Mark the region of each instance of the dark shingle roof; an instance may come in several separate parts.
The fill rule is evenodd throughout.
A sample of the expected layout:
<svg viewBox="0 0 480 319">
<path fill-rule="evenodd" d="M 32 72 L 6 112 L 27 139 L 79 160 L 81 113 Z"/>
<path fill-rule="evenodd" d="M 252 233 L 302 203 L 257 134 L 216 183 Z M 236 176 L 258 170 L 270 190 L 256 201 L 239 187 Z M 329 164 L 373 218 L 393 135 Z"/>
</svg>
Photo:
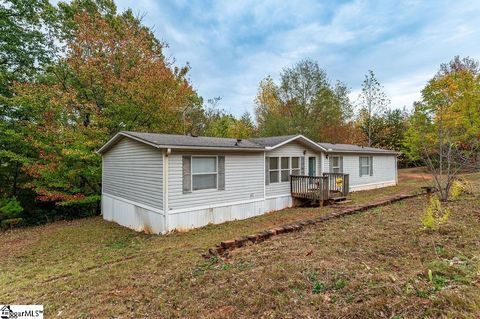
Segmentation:
<svg viewBox="0 0 480 319">
<path fill-rule="evenodd" d="M 295 135 L 277 136 L 271 137 L 251 138 L 249 140 L 259 145 L 266 147 L 272 147 L 289 140 L 297 136 L 299 136 L 299 134 Z"/>
<path fill-rule="evenodd" d="M 383 149 L 368 147 L 361 146 L 349 144 L 344 144 L 324 143 L 317 143 L 324 148 L 329 152 L 342 152 L 365 153 L 379 153 L 392 154 L 396 153 L 395 151 Z"/>
<path fill-rule="evenodd" d="M 262 146 L 245 139 L 238 141 L 234 138 L 227 138 L 207 137 L 199 136 L 197 137 L 185 135 L 178 135 L 164 134 L 150 133 L 128 132 L 122 132 L 123 134 L 134 137 L 158 146 L 190 147 L 226 148 L 251 149 L 263 149 Z"/>
<path fill-rule="evenodd" d="M 295 135 L 256 138 L 248 139 L 223 138 L 183 135 L 131 132 L 129 131 L 124 131 L 119 133 L 98 150 L 98 153 L 102 154 L 110 149 L 116 142 L 125 137 L 129 137 L 159 148 L 189 148 L 193 149 L 198 148 L 213 149 L 244 150 L 259 151 L 276 147 L 283 143 L 293 139 L 297 140 L 306 145 L 321 150 L 325 150 L 329 152 L 358 153 L 373 153 L 396 154 L 396 152 L 388 150 L 347 144 L 316 143 L 306 138 L 299 134 Z"/>
</svg>

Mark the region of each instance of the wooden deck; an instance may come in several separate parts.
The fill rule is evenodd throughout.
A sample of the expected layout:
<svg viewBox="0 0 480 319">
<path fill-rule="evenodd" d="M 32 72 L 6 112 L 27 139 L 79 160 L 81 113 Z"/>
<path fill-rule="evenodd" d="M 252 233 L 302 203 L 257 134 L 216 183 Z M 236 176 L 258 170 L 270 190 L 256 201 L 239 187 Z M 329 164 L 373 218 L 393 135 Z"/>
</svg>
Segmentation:
<svg viewBox="0 0 480 319">
<path fill-rule="evenodd" d="M 330 200 L 341 197 L 347 197 L 349 190 L 349 175 L 341 173 L 324 173 L 323 176 L 314 176 L 292 175 L 290 180 L 291 184 L 291 194 L 293 198 L 307 200 L 322 205 Z"/>
</svg>

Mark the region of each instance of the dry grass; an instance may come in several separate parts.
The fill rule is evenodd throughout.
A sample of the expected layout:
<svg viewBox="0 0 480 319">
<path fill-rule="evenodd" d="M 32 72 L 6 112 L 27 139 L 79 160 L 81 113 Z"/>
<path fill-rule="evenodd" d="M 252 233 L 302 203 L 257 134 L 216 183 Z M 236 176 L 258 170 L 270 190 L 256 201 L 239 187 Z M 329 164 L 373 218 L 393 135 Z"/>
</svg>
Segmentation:
<svg viewBox="0 0 480 319">
<path fill-rule="evenodd" d="M 252 233 L 273 226 L 325 213 L 334 208 L 310 209 L 289 209 L 247 220 L 209 226 L 193 231 L 162 236 L 141 234 L 97 218 L 87 219 L 16 230 L 0 234 L 1 257 L 0 270 L 0 302 L 44 304 L 48 317 L 78 318 L 139 317 L 163 318 L 178 317 L 243 318 L 257 317 L 276 318 L 318 317 L 357 318 L 373 317 L 392 318 L 431 317 L 471 318 L 480 316 L 479 272 L 480 258 L 480 175 L 470 175 L 477 196 L 463 196 L 460 200 L 448 204 L 452 210 L 451 220 L 437 232 L 422 232 L 419 220 L 425 201 L 419 198 L 306 228 L 301 232 L 282 235 L 260 244 L 235 250 L 229 260 L 203 260 L 200 256 L 207 248 L 221 241 Z M 409 192 L 422 185 L 423 179 L 402 177 L 400 186 L 353 194 L 354 204 L 395 193 Z"/>
</svg>

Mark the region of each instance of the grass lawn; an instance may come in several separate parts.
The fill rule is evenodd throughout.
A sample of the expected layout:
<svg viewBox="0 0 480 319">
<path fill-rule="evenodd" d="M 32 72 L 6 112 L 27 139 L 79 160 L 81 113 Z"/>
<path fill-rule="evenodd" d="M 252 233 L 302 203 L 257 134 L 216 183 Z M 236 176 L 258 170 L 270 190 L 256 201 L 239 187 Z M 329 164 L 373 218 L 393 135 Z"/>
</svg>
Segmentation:
<svg viewBox="0 0 480 319">
<path fill-rule="evenodd" d="M 9 231 L 0 234 L 1 261 L 0 266 L 0 303 L 23 304 L 44 304 L 47 318 L 133 318 L 141 317 L 160 318 L 182 317 L 237 318 L 306 318 L 310 317 L 349 318 L 404 318 L 421 317 L 480 318 L 480 173 L 464 176 L 472 182 L 475 195 L 463 195 L 459 200 L 447 203 L 452 212 L 448 223 L 435 232 L 423 231 L 419 220 L 425 205 L 425 198 L 420 197 L 308 227 L 299 232 L 276 236 L 268 241 L 234 250 L 228 260 L 203 260 L 201 254 L 220 241 L 250 234 L 273 226 L 327 213 L 336 207 L 287 209 L 250 219 L 209 226 L 188 232 L 160 236 L 137 233 L 97 217 Z M 428 182 L 417 170 L 403 171 L 398 186 L 352 194 L 353 205 L 393 194 L 411 192 Z"/>
</svg>

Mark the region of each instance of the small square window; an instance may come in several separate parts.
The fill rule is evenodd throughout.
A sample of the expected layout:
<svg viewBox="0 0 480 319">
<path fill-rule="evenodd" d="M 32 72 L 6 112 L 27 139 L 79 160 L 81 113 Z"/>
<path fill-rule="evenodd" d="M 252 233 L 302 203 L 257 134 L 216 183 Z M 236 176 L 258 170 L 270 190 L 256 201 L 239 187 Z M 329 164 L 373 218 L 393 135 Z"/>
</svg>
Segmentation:
<svg viewBox="0 0 480 319">
<path fill-rule="evenodd" d="M 269 174 L 270 179 L 270 183 L 278 183 L 279 181 L 279 171 L 270 171 Z"/>
</svg>

